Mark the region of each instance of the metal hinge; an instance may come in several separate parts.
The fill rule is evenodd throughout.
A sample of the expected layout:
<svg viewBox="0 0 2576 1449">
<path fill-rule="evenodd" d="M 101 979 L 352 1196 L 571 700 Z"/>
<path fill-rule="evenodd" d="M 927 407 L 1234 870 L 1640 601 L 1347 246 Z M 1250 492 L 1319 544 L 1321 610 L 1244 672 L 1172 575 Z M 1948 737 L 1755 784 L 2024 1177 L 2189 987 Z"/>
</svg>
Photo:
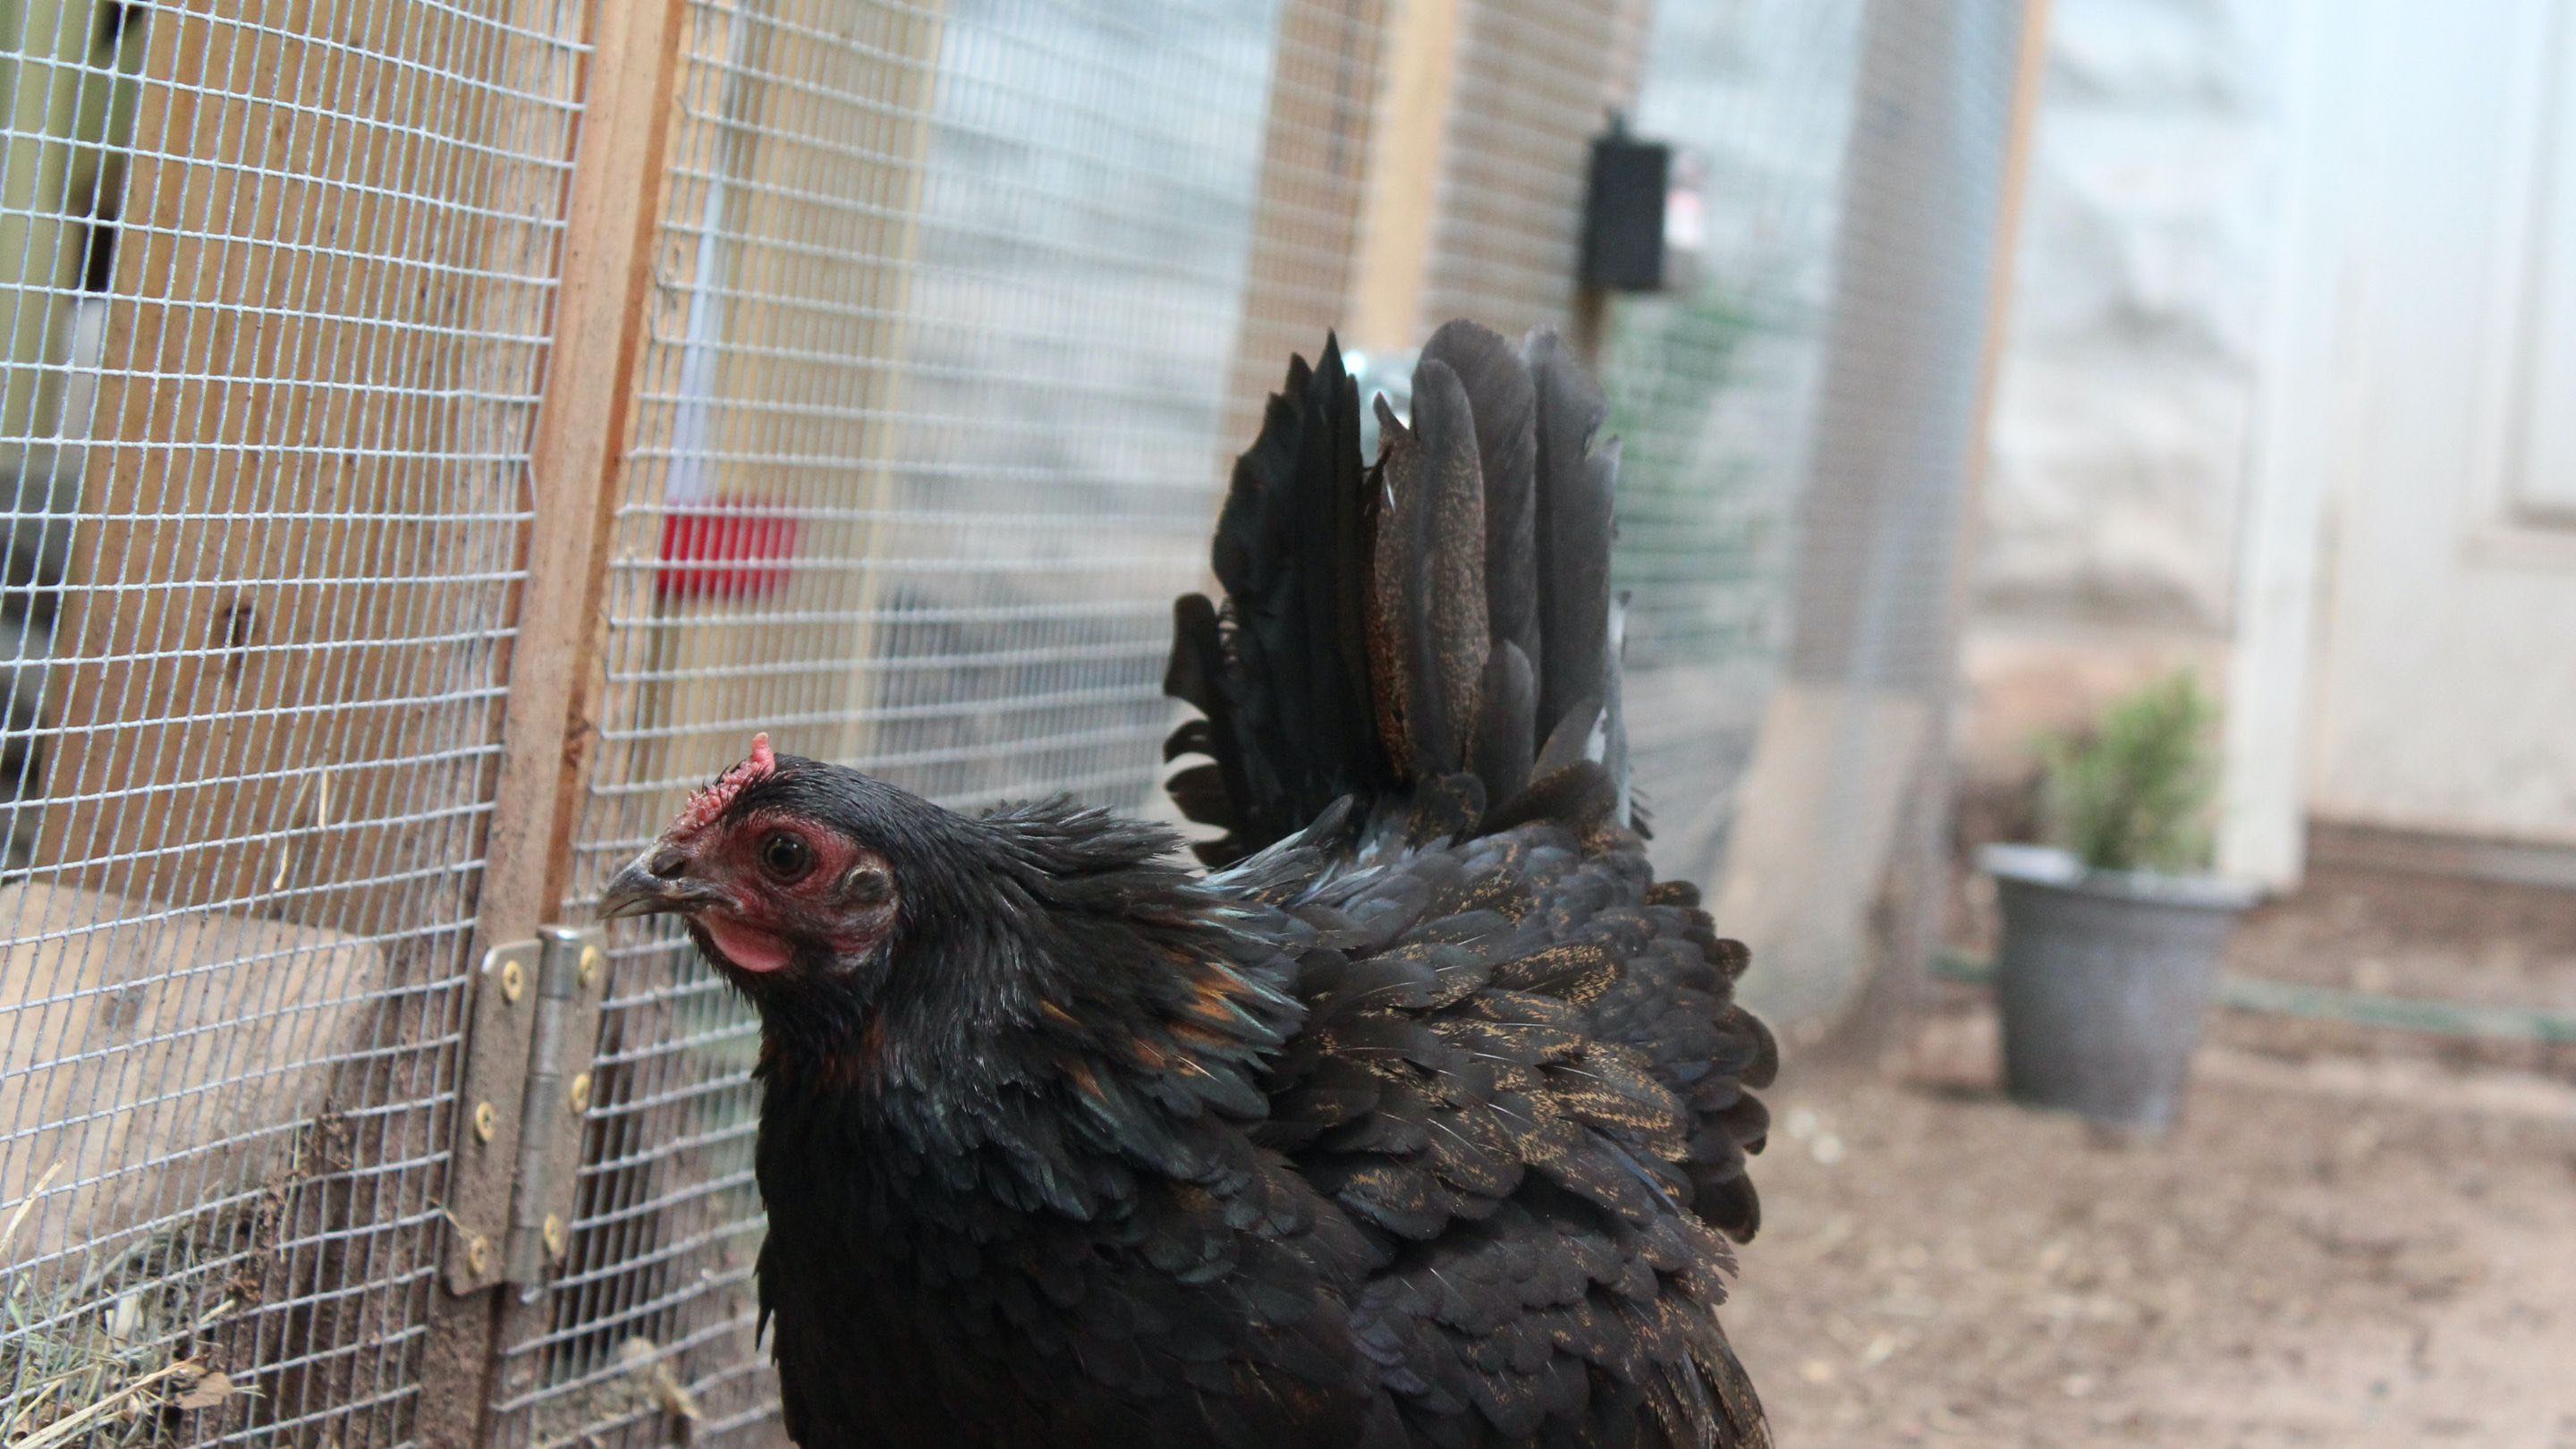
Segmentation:
<svg viewBox="0 0 2576 1449">
<path fill-rule="evenodd" d="M 447 1212 L 450 1228 L 444 1266 L 446 1285 L 457 1294 L 473 1293 L 506 1281 L 534 1298 L 551 1268 L 565 1260 L 592 1083 L 590 1067 L 607 973 L 601 932 L 553 926 L 540 929 L 540 940 L 507 945 L 488 951 L 476 986 Z"/>
</svg>

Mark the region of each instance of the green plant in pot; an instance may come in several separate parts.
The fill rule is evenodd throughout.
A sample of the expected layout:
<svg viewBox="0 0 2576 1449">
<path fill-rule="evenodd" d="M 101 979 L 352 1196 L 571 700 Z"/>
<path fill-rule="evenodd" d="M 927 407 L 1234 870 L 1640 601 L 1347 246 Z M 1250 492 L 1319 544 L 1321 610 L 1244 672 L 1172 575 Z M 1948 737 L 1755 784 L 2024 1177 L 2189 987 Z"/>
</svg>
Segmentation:
<svg viewBox="0 0 2576 1449">
<path fill-rule="evenodd" d="M 2053 844 L 1989 846 L 1980 862 L 1997 883 L 2003 924 L 1996 974 L 2008 1091 L 2025 1102 L 2075 1111 L 2107 1125 L 2153 1130 L 2168 1127 L 2176 1113 L 2229 937 L 2255 892 L 2209 873 L 2215 708 L 2190 674 L 2180 672 L 2113 701 L 2093 729 L 2043 742 L 2043 802 Z"/>
</svg>

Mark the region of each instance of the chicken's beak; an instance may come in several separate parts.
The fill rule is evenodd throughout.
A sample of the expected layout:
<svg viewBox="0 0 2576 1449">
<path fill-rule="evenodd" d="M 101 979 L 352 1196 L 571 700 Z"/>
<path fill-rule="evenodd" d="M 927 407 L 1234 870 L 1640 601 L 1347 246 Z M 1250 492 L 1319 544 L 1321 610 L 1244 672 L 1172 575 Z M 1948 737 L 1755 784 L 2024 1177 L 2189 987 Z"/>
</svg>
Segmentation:
<svg viewBox="0 0 2576 1449">
<path fill-rule="evenodd" d="M 688 913 L 704 907 L 728 903 L 729 898 L 721 888 L 695 879 L 688 872 L 686 859 L 676 849 L 656 843 L 628 864 L 609 881 L 600 898 L 597 909 L 602 920 L 657 913 Z"/>
</svg>

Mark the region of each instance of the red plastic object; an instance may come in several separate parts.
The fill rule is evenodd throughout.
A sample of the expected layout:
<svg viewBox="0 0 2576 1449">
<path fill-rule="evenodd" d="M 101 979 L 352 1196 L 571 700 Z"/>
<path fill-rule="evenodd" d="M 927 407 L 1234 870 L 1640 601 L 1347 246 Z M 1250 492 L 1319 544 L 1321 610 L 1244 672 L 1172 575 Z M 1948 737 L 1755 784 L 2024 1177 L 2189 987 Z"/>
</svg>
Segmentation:
<svg viewBox="0 0 2576 1449">
<path fill-rule="evenodd" d="M 660 598 L 747 600 L 770 596 L 785 586 L 797 550 L 798 519 L 773 505 L 753 500 L 724 500 L 701 505 L 675 506 L 664 515 L 656 589 Z"/>
</svg>

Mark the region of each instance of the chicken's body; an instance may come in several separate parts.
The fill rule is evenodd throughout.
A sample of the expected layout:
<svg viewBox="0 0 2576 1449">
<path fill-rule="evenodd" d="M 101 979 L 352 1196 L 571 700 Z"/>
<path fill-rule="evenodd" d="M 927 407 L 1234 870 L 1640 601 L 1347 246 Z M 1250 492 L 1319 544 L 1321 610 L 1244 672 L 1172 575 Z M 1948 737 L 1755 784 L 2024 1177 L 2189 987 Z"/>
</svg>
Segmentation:
<svg viewBox="0 0 2576 1449">
<path fill-rule="evenodd" d="M 1499 339 L 1452 324 L 1428 353 L 1413 433 L 1394 427 L 1382 469 L 1357 467 L 1355 398 L 1330 352 L 1320 374 L 1298 369 L 1238 476 L 1218 545 L 1231 628 L 1185 600 L 1172 684 L 1206 713 L 1174 741 L 1213 760 L 1175 783 L 1186 807 L 1230 831 L 1202 852 L 1230 863 L 1203 877 L 1176 866 L 1167 832 L 1057 803 L 964 818 L 838 767 L 757 752 L 622 878 L 612 896 L 688 912 L 701 945 L 763 1008 L 766 1048 L 758 1175 L 771 1220 L 758 1271 L 792 1434 L 807 1449 L 919 1446 L 1763 1445 L 1768 1433 L 1715 1317 L 1730 1251 L 1758 1220 L 1743 1156 L 1761 1141 L 1770 1038 L 1729 999 L 1742 951 L 1717 939 L 1689 887 L 1655 883 L 1625 806 L 1606 595 L 1608 472 L 1586 449 L 1598 399 L 1542 341 L 1520 374 L 1517 443 Z"/>
</svg>

